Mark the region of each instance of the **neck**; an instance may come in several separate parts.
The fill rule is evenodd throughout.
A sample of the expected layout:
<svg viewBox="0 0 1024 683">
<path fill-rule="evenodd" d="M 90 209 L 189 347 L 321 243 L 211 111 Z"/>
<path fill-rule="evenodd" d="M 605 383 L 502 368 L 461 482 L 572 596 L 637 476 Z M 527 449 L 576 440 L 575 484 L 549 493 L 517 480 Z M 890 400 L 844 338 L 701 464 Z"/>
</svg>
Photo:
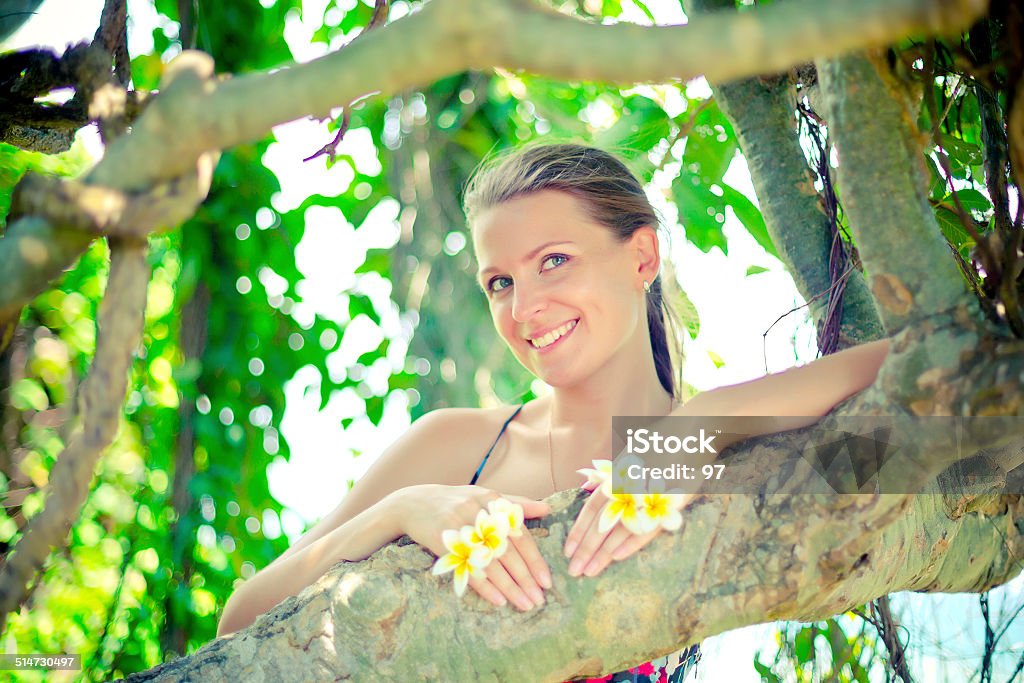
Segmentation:
<svg viewBox="0 0 1024 683">
<path fill-rule="evenodd" d="M 551 429 L 567 428 L 571 431 L 592 434 L 606 434 L 610 432 L 612 416 L 667 415 L 675 406 L 675 401 L 656 379 L 652 382 L 638 385 L 627 382 L 608 384 L 598 388 L 591 386 L 581 386 L 557 388 L 547 398 Z"/>
<path fill-rule="evenodd" d="M 667 390 L 661 385 L 650 350 L 650 341 L 645 325 L 635 336 L 597 371 L 580 381 L 570 385 L 556 386 L 548 398 L 552 429 L 569 428 L 573 430 L 588 430 L 594 434 L 610 434 L 611 428 L 610 420 L 614 416 L 667 415 L 674 407 L 674 401 Z"/>
<path fill-rule="evenodd" d="M 565 390 L 557 390 L 546 398 L 549 417 L 547 436 L 549 465 L 552 488 L 556 491 L 567 482 L 575 481 L 573 473 L 581 467 L 589 467 L 592 459 L 611 459 L 613 450 L 624 446 L 613 439 L 611 417 L 618 415 L 643 415 L 660 416 L 670 414 L 676 403 L 658 382 L 657 387 L 647 387 L 645 391 L 616 392 L 612 391 L 594 394 Z"/>
</svg>

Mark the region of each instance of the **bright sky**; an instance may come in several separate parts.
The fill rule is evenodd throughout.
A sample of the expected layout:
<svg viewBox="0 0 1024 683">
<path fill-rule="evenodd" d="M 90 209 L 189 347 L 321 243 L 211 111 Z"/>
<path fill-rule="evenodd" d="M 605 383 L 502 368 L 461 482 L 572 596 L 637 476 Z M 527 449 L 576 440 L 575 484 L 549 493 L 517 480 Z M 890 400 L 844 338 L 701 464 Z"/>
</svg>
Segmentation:
<svg viewBox="0 0 1024 683">
<path fill-rule="evenodd" d="M 318 389 L 322 372 L 343 373 L 362 352 L 376 347 L 384 336 L 392 339 L 387 361 L 369 369 L 367 383 L 383 393 L 390 372 L 403 366 L 414 321 L 400 315 L 390 296 L 390 284 L 377 276 L 357 277 L 354 273 L 367 249 L 392 246 L 397 238 L 397 203 L 390 199 L 375 208 L 358 232 L 337 209 L 311 208 L 305 213 L 306 231 L 296 250 L 296 263 L 305 280 L 299 284 L 300 301 L 293 313 L 298 320 L 313 314 L 335 320 L 342 293 L 355 290 L 370 296 L 383 321 L 380 327 L 361 317 L 339 332 L 340 342 L 323 369 L 301 367 L 285 387 L 287 405 L 280 430 L 292 453 L 290 462 L 278 457 L 268 472 L 272 494 L 288 508 L 281 520 L 285 533 L 294 540 L 306 524 L 314 521 L 337 505 L 349 480 L 358 478 L 388 444 L 409 425 L 408 398 L 402 391 L 387 397 L 384 417 L 378 427 L 364 417 L 362 399 L 352 390 L 337 392 L 320 412 Z M 764 337 L 776 319 L 803 302 L 781 264 L 758 246 L 729 211 L 724 228 L 729 242 L 729 258 L 716 249 L 706 255 L 685 241 L 680 227 L 674 227 L 670 252 L 681 284 L 701 314 L 701 333 L 687 345 L 686 381 L 703 390 L 765 375 L 765 362 L 772 373 L 814 358 L 813 333 L 802 310 L 783 319 Z M 345 163 L 328 170 L 323 158 L 305 164 L 300 160 L 332 137 L 325 125 L 305 119 L 281 126 L 263 161 L 280 180 L 281 192 L 266 200 L 277 211 L 293 210 L 310 194 L 330 195 L 345 191 L 353 178 Z M 973 595 L 931 596 L 896 594 L 895 605 L 913 603 L 914 632 L 923 642 L 936 644 L 917 665 L 925 680 L 938 680 L 941 658 L 949 658 L 951 680 L 961 680 L 956 667 L 976 668 L 975 662 L 956 663 L 957 650 L 973 654 L 980 650 L 977 598 Z M 62 49 L 67 43 L 91 37 L 102 7 L 102 0 L 47 0 L 36 17 L 3 46 L 6 50 L 41 43 Z M 760 681 L 750 663 L 757 649 L 774 656 L 774 624 L 739 629 L 705 641 L 698 680 Z M 154 10 L 151 0 L 129 0 L 131 56 L 151 51 L 153 26 L 176 27 Z M 296 61 L 305 62 L 323 53 L 323 47 L 310 45 L 309 38 L 319 26 L 291 16 L 284 32 Z M 381 171 L 366 129 L 347 132 L 342 151 L 353 156 L 361 172 L 373 175 Z M 737 156 L 724 180 L 756 202 L 745 163 Z M 684 22 L 677 0 L 655 0 L 647 3 L 660 24 Z M 994 612 L 1006 600 L 1008 609 L 1024 594 L 1024 578 L 993 592 Z M 306 0 L 302 17 L 319 18 L 330 0 Z M 646 24 L 645 16 L 626 1 L 624 19 Z M 1024 648 L 1024 625 L 1007 634 L 1008 643 Z M 94 134 L 85 133 L 82 140 L 98 156 L 103 152 Z M 675 211 L 663 203 L 659 207 L 671 227 L 675 225 Z M 700 79 L 690 84 L 691 95 L 708 89 Z M 754 265 L 769 269 L 747 278 L 747 268 Z M 355 418 L 347 430 L 340 429 L 341 418 Z M 712 361 L 711 352 L 725 362 L 719 367 Z M 665 172 L 669 178 L 677 170 L 670 165 Z M 273 280 L 272 272 L 258 275 Z M 652 199 L 661 196 L 653 187 Z"/>
</svg>

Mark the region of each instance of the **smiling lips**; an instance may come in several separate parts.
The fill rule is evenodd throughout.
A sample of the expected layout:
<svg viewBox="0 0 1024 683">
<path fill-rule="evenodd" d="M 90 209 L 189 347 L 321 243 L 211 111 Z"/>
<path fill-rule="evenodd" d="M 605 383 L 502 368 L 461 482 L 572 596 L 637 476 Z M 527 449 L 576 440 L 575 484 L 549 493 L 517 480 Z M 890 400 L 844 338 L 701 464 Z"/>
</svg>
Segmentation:
<svg viewBox="0 0 1024 683">
<path fill-rule="evenodd" d="M 540 350 L 548 347 L 570 331 L 576 326 L 578 319 L 568 322 L 556 329 L 549 332 L 544 335 L 537 338 L 529 339 L 530 344 L 536 349 Z"/>
</svg>

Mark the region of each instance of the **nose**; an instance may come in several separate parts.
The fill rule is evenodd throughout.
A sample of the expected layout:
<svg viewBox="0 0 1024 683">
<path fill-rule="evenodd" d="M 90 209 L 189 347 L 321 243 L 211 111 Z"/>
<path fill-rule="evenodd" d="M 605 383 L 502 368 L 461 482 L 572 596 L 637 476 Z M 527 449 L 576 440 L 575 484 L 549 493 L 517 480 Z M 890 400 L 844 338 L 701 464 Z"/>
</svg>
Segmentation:
<svg viewBox="0 0 1024 683">
<path fill-rule="evenodd" d="M 547 305 L 547 297 L 542 287 L 535 284 L 524 284 L 517 281 L 513 293 L 512 316 L 515 321 L 521 323 L 525 322 L 538 313 L 546 309 Z"/>
</svg>

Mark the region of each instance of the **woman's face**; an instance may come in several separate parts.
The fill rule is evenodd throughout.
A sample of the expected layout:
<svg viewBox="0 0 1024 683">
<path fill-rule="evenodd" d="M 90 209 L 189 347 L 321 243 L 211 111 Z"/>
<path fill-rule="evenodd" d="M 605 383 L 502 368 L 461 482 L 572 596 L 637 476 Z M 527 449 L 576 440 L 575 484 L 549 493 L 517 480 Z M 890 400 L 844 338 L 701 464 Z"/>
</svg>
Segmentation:
<svg viewBox="0 0 1024 683">
<path fill-rule="evenodd" d="M 627 242 L 620 242 L 608 228 L 591 219 L 578 198 L 563 192 L 549 190 L 518 197 L 484 211 L 474 225 L 473 242 L 479 266 L 478 281 L 487 296 L 494 325 L 517 359 L 530 372 L 554 387 L 582 379 L 605 365 L 613 355 L 627 345 L 646 343 L 646 315 L 642 281 L 653 281 L 658 265 L 656 232 L 650 228 L 640 228 Z"/>
</svg>

